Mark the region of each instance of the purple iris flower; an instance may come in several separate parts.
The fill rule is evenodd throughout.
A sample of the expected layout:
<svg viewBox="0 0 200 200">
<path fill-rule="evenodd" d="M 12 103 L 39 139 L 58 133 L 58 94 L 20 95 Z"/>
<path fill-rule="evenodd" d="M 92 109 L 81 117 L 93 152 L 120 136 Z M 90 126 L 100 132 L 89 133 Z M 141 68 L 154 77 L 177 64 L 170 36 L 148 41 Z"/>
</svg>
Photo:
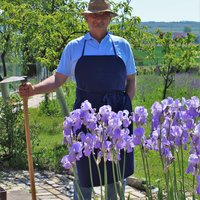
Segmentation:
<svg viewBox="0 0 200 200">
<path fill-rule="evenodd" d="M 178 147 L 181 143 L 181 137 L 183 132 L 180 126 L 172 126 L 170 130 L 170 136 L 173 136 L 171 140 L 173 140 Z"/>
<path fill-rule="evenodd" d="M 187 111 L 186 110 L 182 110 L 181 112 L 180 110 L 179 116 L 181 121 L 186 121 L 190 118 Z"/>
<path fill-rule="evenodd" d="M 74 162 L 76 160 L 80 160 L 80 159 L 82 156 L 82 151 L 83 147 L 82 142 L 77 142 L 73 144 L 69 150 L 69 153 L 72 157 Z"/>
<path fill-rule="evenodd" d="M 199 112 L 198 108 L 200 107 L 200 101 L 198 97 L 194 96 L 191 98 L 192 99 L 186 101 L 186 105 L 188 112 L 190 116 L 194 117 L 194 118 L 199 116 Z"/>
<path fill-rule="evenodd" d="M 92 106 L 91 103 L 87 100 L 85 100 L 81 105 L 81 110 L 86 111 L 92 110 Z"/>
<path fill-rule="evenodd" d="M 194 128 L 195 123 L 193 122 L 195 122 L 194 119 L 190 119 L 186 121 L 185 124 L 186 129 L 193 130 L 191 129 L 195 129 Z"/>
<path fill-rule="evenodd" d="M 112 137 L 115 141 L 116 140 L 121 138 L 121 129 L 119 127 L 115 127 L 117 128 L 114 128 Z"/>
<path fill-rule="evenodd" d="M 189 138 L 189 134 L 188 131 L 183 129 L 182 138 L 182 142 L 186 148 L 186 149 L 184 147 L 185 151 L 187 149 L 186 143 L 187 143 Z"/>
<path fill-rule="evenodd" d="M 161 104 L 157 102 L 155 102 L 151 107 L 152 120 L 151 127 L 152 125 L 152 130 L 154 130 L 158 128 L 163 121 L 164 119 L 163 113 L 163 109 Z"/>
<path fill-rule="evenodd" d="M 97 125 L 97 120 L 96 116 L 92 113 L 93 114 L 88 113 L 85 117 L 84 119 L 84 123 L 89 130 L 92 131 L 95 129 L 96 129 Z"/>
<path fill-rule="evenodd" d="M 101 107 L 100 106 L 99 111 L 97 115 L 98 116 L 98 120 L 99 120 L 104 123 L 107 124 L 109 119 L 109 115 L 110 116 L 112 111 L 110 110 L 112 110 L 111 106 L 107 105 L 105 105 Z"/>
<path fill-rule="evenodd" d="M 94 148 L 96 144 L 97 140 L 97 136 L 94 134 L 88 133 L 86 134 L 82 134 L 81 137 L 81 141 L 83 142 L 84 146 L 84 151 L 83 151 L 85 156 L 90 156 L 90 155 L 94 150 Z"/>
<path fill-rule="evenodd" d="M 73 133 L 77 133 L 75 132 L 80 129 L 83 123 L 81 120 L 76 120 L 74 124 L 73 125 Z"/>
<path fill-rule="evenodd" d="M 161 101 L 163 111 L 164 110 L 168 108 L 168 107 L 173 105 L 174 101 L 172 97 L 168 97 L 168 98 Z"/>
<path fill-rule="evenodd" d="M 109 126 L 113 128 L 119 127 L 123 124 L 122 123 L 119 117 L 115 116 L 115 117 L 110 118 L 108 122 L 108 126 Z"/>
<path fill-rule="evenodd" d="M 151 112 L 153 116 L 157 115 L 161 115 L 163 110 L 162 106 L 159 102 L 155 102 L 151 107 Z"/>
<path fill-rule="evenodd" d="M 192 98 L 188 100 L 187 99 L 185 103 L 188 108 L 191 107 L 198 108 L 200 105 L 200 101 L 198 97 L 194 96 L 192 97 L 190 97 Z"/>
<path fill-rule="evenodd" d="M 70 117 L 66 117 L 64 123 L 63 124 L 64 128 L 63 133 L 64 137 L 68 135 L 74 134 L 72 132 L 73 121 Z"/>
<path fill-rule="evenodd" d="M 125 143 L 125 147 L 124 147 L 128 153 L 132 152 L 134 147 L 135 147 L 134 143 L 133 142 L 133 135 L 129 136 L 131 135 L 126 135 L 126 137 L 124 139 Z"/>
<path fill-rule="evenodd" d="M 135 122 L 138 127 L 146 123 L 146 119 L 148 115 L 147 109 L 142 106 L 137 106 L 134 111 L 132 118 L 133 122 Z"/>
<path fill-rule="evenodd" d="M 200 123 L 199 123 L 195 126 L 194 130 L 194 134 L 196 137 L 200 137 Z"/>
<path fill-rule="evenodd" d="M 98 164 L 104 155 L 104 160 L 115 161 L 120 159 L 120 152 L 122 149 L 130 153 L 138 145 L 142 145 L 146 151 L 149 150 L 161 151 L 162 156 L 165 156 L 166 164 L 167 164 L 166 168 L 174 159 L 171 151 L 171 147 L 178 146 L 183 143 L 185 150 L 190 141 L 190 155 L 188 161 L 188 166 L 186 173 L 192 173 L 197 176 L 198 187 L 197 188 L 197 193 L 200 194 L 199 156 L 200 154 L 200 102 L 199 98 L 193 96 L 189 101 L 184 98 L 180 101 L 178 99 L 174 100 L 170 97 L 160 102 L 154 102 L 151 108 L 152 117 L 151 121 L 152 131 L 147 140 L 145 134 L 144 125 L 146 124 L 148 115 L 147 111 L 148 110 L 141 106 L 137 106 L 131 115 L 126 109 L 115 113 L 109 105 L 102 106 L 97 114 L 88 100 L 83 102 L 80 109 L 75 110 L 70 113 L 70 116 L 65 118 L 63 134 L 64 140 L 67 144 L 69 149 L 69 154 L 64 157 L 61 161 L 63 166 L 67 169 L 71 168 L 73 164 L 83 156 L 89 156 L 94 153 L 94 149 L 98 149 L 97 156 Z M 128 128 L 133 121 L 135 127 L 131 136 Z M 83 125 L 84 125 L 86 133 L 80 132 Z"/>
<path fill-rule="evenodd" d="M 104 149 L 108 152 L 109 152 L 112 146 L 112 143 L 109 141 L 105 141 L 103 144 L 103 149 Z"/>
<path fill-rule="evenodd" d="M 119 139 L 121 140 L 117 140 L 115 144 L 114 142 L 115 151 L 116 149 L 117 151 L 125 148 L 125 143 L 124 139 Z"/>
<path fill-rule="evenodd" d="M 133 142 L 135 146 L 140 145 L 142 143 L 142 139 L 144 135 L 144 128 L 142 127 L 138 127 L 140 128 L 135 128 L 133 131 Z"/>
<path fill-rule="evenodd" d="M 140 128 L 135 128 L 133 132 L 133 134 L 134 136 L 142 138 L 144 135 L 144 128 L 142 127 L 138 127 Z"/>
<path fill-rule="evenodd" d="M 61 161 L 62 165 L 65 169 L 70 169 L 72 166 L 72 164 L 69 160 L 69 155 L 65 155 L 62 159 Z"/>
<path fill-rule="evenodd" d="M 188 167 L 186 171 L 187 174 L 191 172 L 193 173 L 193 176 L 195 174 L 198 167 L 199 161 L 199 159 L 197 155 L 195 154 L 191 154 L 188 159 Z"/>
<path fill-rule="evenodd" d="M 127 110 L 122 110 L 124 111 L 119 111 L 117 114 L 118 118 L 119 117 L 123 124 L 123 127 L 127 128 L 131 123 L 131 122 L 129 118 L 129 111 Z"/>
<path fill-rule="evenodd" d="M 151 138 L 154 140 L 158 140 L 158 139 L 160 135 L 160 129 L 159 128 L 155 130 L 151 133 Z"/>
</svg>

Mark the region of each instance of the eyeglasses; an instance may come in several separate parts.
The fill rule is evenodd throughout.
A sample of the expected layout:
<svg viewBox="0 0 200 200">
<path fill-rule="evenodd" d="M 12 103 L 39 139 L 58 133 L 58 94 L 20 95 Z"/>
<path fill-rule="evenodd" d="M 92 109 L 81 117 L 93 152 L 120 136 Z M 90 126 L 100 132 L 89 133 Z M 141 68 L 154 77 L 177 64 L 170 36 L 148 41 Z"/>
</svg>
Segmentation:
<svg viewBox="0 0 200 200">
<path fill-rule="evenodd" d="M 88 16 L 95 19 L 99 18 L 103 19 L 107 19 L 107 18 L 111 17 L 110 13 L 104 12 L 100 13 L 89 13 Z"/>
</svg>

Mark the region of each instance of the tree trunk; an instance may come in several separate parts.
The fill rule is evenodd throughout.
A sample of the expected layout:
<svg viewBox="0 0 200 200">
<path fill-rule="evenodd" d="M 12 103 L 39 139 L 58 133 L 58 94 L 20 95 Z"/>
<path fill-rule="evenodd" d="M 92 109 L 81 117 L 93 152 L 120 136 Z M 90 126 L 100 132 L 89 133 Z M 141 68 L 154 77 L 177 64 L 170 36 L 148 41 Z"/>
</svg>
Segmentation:
<svg viewBox="0 0 200 200">
<path fill-rule="evenodd" d="M 164 79 L 164 83 L 163 94 L 163 99 L 167 98 L 166 97 L 167 90 L 168 86 L 168 82 L 169 80 L 168 75 L 166 79 Z"/>
<path fill-rule="evenodd" d="M 4 83 L 0 84 L 0 85 L 2 96 L 4 103 L 6 103 L 9 97 L 9 90 L 8 83 Z"/>
<path fill-rule="evenodd" d="M 7 75 L 7 71 L 6 67 L 5 58 L 6 53 L 4 50 L 2 54 L 1 53 L 1 57 L 3 68 L 3 77 L 6 77 Z"/>
<path fill-rule="evenodd" d="M 62 87 L 59 87 L 56 91 L 56 95 L 59 103 L 61 107 L 64 118 L 66 116 L 69 116 L 69 111 L 68 107 L 64 94 Z"/>
</svg>

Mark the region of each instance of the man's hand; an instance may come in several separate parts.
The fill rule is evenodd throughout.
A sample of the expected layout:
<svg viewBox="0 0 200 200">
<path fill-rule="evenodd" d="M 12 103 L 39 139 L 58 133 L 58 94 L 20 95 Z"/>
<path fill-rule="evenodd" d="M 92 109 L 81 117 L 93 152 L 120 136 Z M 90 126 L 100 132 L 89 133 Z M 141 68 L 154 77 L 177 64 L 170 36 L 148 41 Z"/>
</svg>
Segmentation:
<svg viewBox="0 0 200 200">
<path fill-rule="evenodd" d="M 136 85 L 136 78 L 134 74 L 130 75 L 129 76 L 128 74 L 127 79 L 126 91 L 131 100 L 132 100 L 135 95 Z"/>
<path fill-rule="evenodd" d="M 30 82 L 26 82 L 28 83 L 22 83 L 19 87 L 19 95 L 23 98 L 24 97 L 28 97 L 34 95 L 34 88 Z"/>
</svg>

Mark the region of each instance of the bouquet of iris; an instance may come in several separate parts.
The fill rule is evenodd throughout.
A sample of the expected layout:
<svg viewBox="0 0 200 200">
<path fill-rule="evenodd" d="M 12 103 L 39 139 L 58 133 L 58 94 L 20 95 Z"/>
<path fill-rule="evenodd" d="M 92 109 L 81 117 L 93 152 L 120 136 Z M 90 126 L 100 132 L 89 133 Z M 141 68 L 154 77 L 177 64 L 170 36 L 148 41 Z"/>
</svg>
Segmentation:
<svg viewBox="0 0 200 200">
<path fill-rule="evenodd" d="M 193 97 L 187 101 L 184 97 L 180 100 L 169 97 L 160 102 L 155 102 L 151 108 L 151 118 L 150 122 L 151 129 L 149 134 L 145 134 L 145 127 L 147 124 L 147 118 L 148 114 L 147 109 L 142 106 L 137 106 L 131 114 L 126 110 L 115 113 L 109 105 L 101 106 L 97 113 L 87 100 L 83 102 L 80 109 L 73 110 L 68 117 L 65 118 L 63 136 L 68 148 L 68 154 L 62 158 L 63 167 L 67 169 L 73 169 L 74 175 L 76 181 L 76 162 L 84 156 L 88 157 L 88 162 L 91 163 L 91 157 L 94 158 L 97 166 L 103 160 L 104 162 L 111 161 L 113 165 L 113 174 L 116 194 L 119 193 L 120 199 L 125 199 L 122 187 L 118 192 L 117 180 L 123 181 L 124 173 L 119 170 L 120 151 L 131 152 L 138 146 L 141 152 L 147 187 L 146 188 L 148 199 L 153 199 L 151 191 L 151 181 L 150 172 L 147 155 L 149 151 L 156 151 L 161 161 L 166 184 L 165 196 L 169 199 L 186 199 L 185 192 L 185 188 L 184 173 L 192 173 L 194 178 L 193 185 L 194 189 L 193 196 L 194 199 L 196 194 L 200 194 L 200 175 L 199 170 L 200 156 L 200 102 L 198 97 Z M 101 186 L 101 199 L 107 199 L 106 166 L 104 172 L 104 194 Z M 183 159 L 184 151 L 188 151 L 188 148 L 190 153 L 188 160 L 188 169 L 184 170 Z M 177 182 L 176 167 L 178 167 L 181 178 L 180 186 L 177 186 Z M 164 194 L 161 187 L 158 193 L 158 199 L 162 199 Z M 93 186 L 91 165 L 90 165 L 91 186 Z M 128 128 L 132 124 L 134 128 L 131 134 Z M 198 183 L 195 193 L 195 177 Z M 93 189 L 93 198 L 97 197 Z M 78 196 L 82 199 L 81 191 Z M 81 130 L 84 125 L 85 131 Z M 115 171 L 117 171 L 117 178 Z"/>
</svg>

